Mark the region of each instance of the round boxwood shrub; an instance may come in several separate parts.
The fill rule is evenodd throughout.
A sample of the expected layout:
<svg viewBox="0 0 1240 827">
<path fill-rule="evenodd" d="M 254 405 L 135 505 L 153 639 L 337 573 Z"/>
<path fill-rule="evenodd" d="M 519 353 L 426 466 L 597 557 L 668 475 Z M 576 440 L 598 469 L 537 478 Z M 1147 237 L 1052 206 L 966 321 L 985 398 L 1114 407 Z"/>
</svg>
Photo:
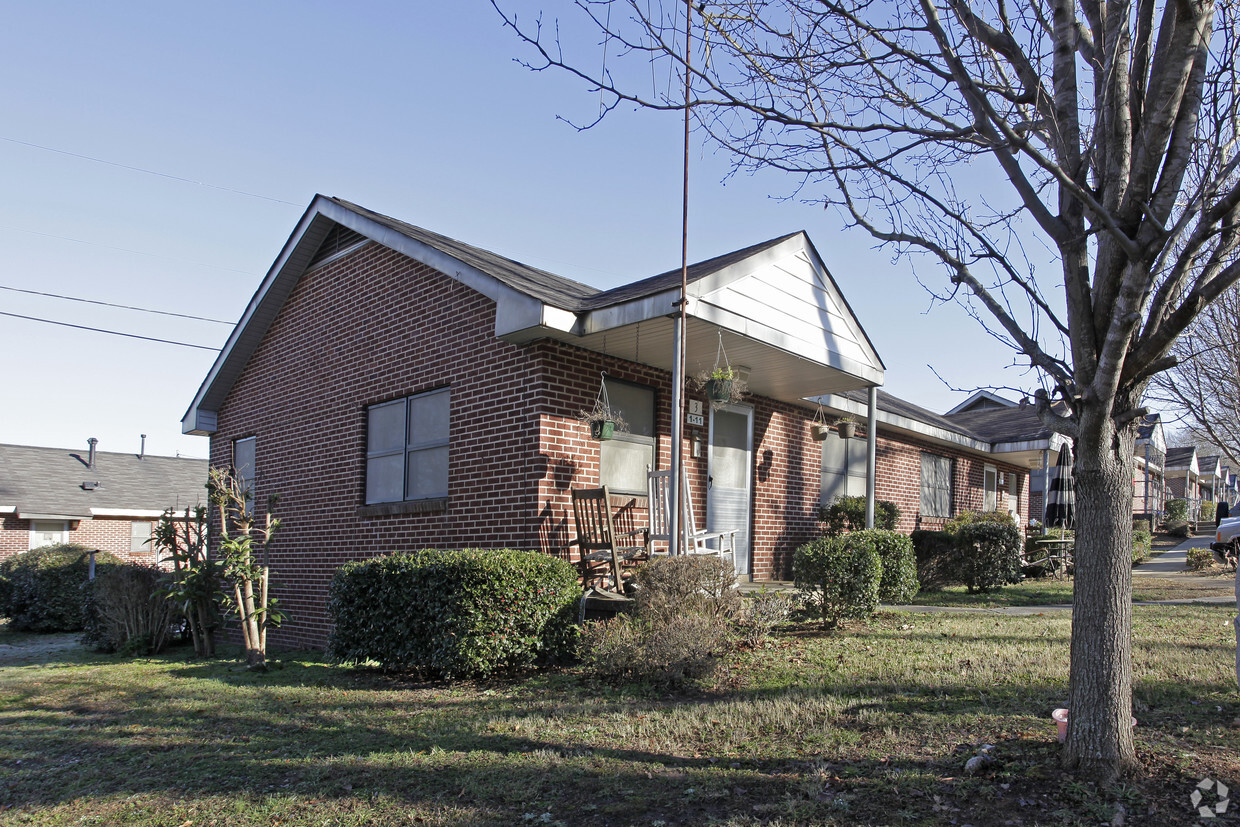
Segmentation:
<svg viewBox="0 0 1240 827">
<path fill-rule="evenodd" d="M 920 589 L 916 562 L 911 539 L 894 531 L 876 529 L 857 533 L 867 535 L 872 541 L 881 561 L 881 576 L 879 588 L 879 600 L 884 603 L 893 604 L 906 604 L 911 602 Z"/>
<path fill-rule="evenodd" d="M 1023 543 L 1019 529 L 1013 524 L 986 521 L 966 524 L 956 533 L 956 541 L 960 554 L 958 559 L 960 579 L 971 593 L 991 591 L 1005 584 L 1018 583 L 1021 578 L 1021 555 Z"/>
<path fill-rule="evenodd" d="M 836 537 L 824 536 L 799 547 L 794 554 L 794 581 L 807 612 L 821 619 L 827 628 L 837 626 L 842 619 L 868 616 L 878 608 L 882 563 L 871 532 L 857 532 Z"/>
<path fill-rule="evenodd" d="M 401 553 L 347 564 L 338 570 L 330 587 L 329 610 L 334 623 L 327 650 L 330 658 L 347 663 L 376 662 L 386 670 L 411 671 L 431 678 L 483 677 L 502 670 L 566 656 L 572 652 L 577 640 L 576 612 L 581 593 L 576 570 L 565 561 L 537 551 L 499 550 L 427 550 Z"/>
<path fill-rule="evenodd" d="M 959 568 L 957 562 L 958 552 L 954 536 L 946 531 L 914 530 L 910 535 L 916 561 L 917 577 L 922 589 L 939 590 L 956 582 L 954 578 Z"/>
<path fill-rule="evenodd" d="M 81 631 L 84 623 L 84 589 L 89 577 L 90 550 L 83 546 L 71 544 L 55 544 L 21 554 L 0 565 L 0 613 L 8 617 L 13 630 L 44 633 Z M 119 558 L 107 552 L 98 552 L 95 556 L 96 567 L 121 564 Z"/>
</svg>

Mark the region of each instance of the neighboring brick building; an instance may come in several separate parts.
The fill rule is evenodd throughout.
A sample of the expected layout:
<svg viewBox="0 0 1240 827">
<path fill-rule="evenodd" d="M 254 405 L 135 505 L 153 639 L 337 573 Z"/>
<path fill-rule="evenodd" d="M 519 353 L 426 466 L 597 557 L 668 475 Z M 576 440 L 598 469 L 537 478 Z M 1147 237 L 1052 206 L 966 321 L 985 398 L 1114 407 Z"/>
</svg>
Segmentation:
<svg viewBox="0 0 1240 827">
<path fill-rule="evenodd" d="M 621 518 L 643 523 L 646 467 L 668 467 L 671 455 L 673 316 L 681 278 L 678 270 L 602 292 L 333 198 L 315 197 L 199 390 L 183 421 L 183 431 L 211 436 L 211 462 L 250 469 L 258 503 L 277 492 L 283 527 L 272 547 L 273 589 L 289 619 L 271 638 L 278 645 L 323 645 L 329 631 L 325 605 L 329 580 L 342 562 L 402 549 L 433 547 L 535 548 L 571 559 L 571 488 L 609 485 Z M 738 528 L 738 570 L 758 581 L 790 576 L 792 550 L 817 534 L 816 507 L 824 497 L 865 491 L 865 439 L 814 441 L 815 398 L 822 398 L 829 414 L 867 414 L 866 389 L 883 383 L 884 366 L 806 235 L 796 233 L 690 266 L 686 333 L 688 373 L 713 366 L 721 344 L 731 364 L 747 374 L 750 393 L 741 404 L 715 409 L 691 392 L 682 444 L 697 523 L 713 530 Z M 901 528 L 932 527 L 960 508 L 1009 507 L 1022 516 L 1028 512 L 1027 483 L 1019 462 L 994 462 L 989 443 L 920 408 L 882 394 L 876 412 L 877 498 L 896 500 L 905 513 Z M 630 424 L 630 432 L 600 443 L 577 417 L 593 405 L 602 385 Z"/>
<path fill-rule="evenodd" d="M 72 543 L 113 553 L 127 561 L 156 563 L 156 554 L 148 542 L 154 523 L 168 507 L 181 511 L 206 501 L 207 460 L 97 451 L 94 439 L 84 451 L 0 444 L 0 561 L 35 548 L 56 543 Z"/>
</svg>

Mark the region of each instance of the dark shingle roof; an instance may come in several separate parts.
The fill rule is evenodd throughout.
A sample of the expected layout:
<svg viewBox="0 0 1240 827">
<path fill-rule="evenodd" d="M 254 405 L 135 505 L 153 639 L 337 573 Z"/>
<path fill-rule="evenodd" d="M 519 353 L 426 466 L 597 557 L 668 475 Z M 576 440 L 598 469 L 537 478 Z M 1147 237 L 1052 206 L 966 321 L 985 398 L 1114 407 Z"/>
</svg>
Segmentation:
<svg viewBox="0 0 1240 827">
<path fill-rule="evenodd" d="M 878 410 L 975 439 L 983 439 L 977 433 L 957 421 L 957 417 L 948 418 L 883 391 L 879 390 L 877 396 L 877 406 Z M 866 391 L 862 390 L 845 391 L 839 395 L 862 404 L 867 404 Z"/>
<path fill-rule="evenodd" d="M 961 412 L 950 417 L 952 421 L 976 434 L 981 438 L 991 443 L 1022 442 L 1044 439 L 1050 437 L 1050 430 L 1040 419 L 1035 405 L 1029 404 L 1023 407 L 1001 407 L 977 409 Z"/>
<path fill-rule="evenodd" d="M 463 262 L 517 290 L 554 306 L 576 312 L 596 309 L 655 294 L 676 287 L 680 281 L 680 268 L 604 291 L 546 271 L 523 264 L 492 252 L 367 209 L 340 198 L 330 197 L 331 201 L 409 238 L 427 245 Z M 799 233 L 793 233 L 688 266 L 688 279 L 691 283 L 778 244 Z"/>
<path fill-rule="evenodd" d="M 1173 447 L 1167 449 L 1165 465 L 1171 467 L 1176 467 L 1182 465 L 1187 467 L 1195 450 L 1193 446 L 1185 447 Z"/>
<path fill-rule="evenodd" d="M 0 507 L 16 507 L 19 512 L 90 518 L 92 508 L 127 510 L 162 510 L 169 507 L 181 509 L 205 502 L 205 486 L 208 468 L 208 460 L 149 456 L 140 458 L 135 454 L 96 451 L 94 468 L 87 468 L 89 451 L 0 444 Z M 95 490 L 85 490 L 82 483 L 99 483 Z"/>
</svg>

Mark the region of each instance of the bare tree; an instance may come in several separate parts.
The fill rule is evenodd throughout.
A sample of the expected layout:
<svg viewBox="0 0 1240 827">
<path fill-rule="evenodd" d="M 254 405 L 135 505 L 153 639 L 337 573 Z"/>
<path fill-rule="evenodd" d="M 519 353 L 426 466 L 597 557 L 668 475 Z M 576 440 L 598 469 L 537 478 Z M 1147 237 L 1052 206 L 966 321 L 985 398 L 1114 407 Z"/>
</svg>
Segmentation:
<svg viewBox="0 0 1240 827">
<path fill-rule="evenodd" d="M 701 130 L 736 157 L 739 169 L 779 169 L 792 176 L 799 196 L 819 200 L 899 254 L 924 256 L 944 274 L 941 294 L 955 297 L 1038 373 L 1037 404 L 1046 425 L 1074 439 L 1079 516 L 1070 684 L 1071 722 L 1064 763 L 1106 778 L 1136 764 L 1131 726 L 1131 488 L 1135 426 L 1150 377 L 1176 363 L 1171 346 L 1199 313 L 1240 278 L 1236 257 L 1238 204 L 1235 0 L 1139 0 L 1132 2 L 992 0 L 719 0 L 691 5 L 673 0 L 571 0 L 569 12 L 601 37 L 576 39 L 505 10 L 506 0 L 491 1 L 528 48 L 531 68 L 566 70 L 604 97 L 603 116 L 621 104 L 683 111 L 675 84 L 651 83 L 651 70 L 693 77 L 689 104 Z M 698 47 L 692 62 L 679 49 L 688 7 Z M 1050 406 L 1058 399 L 1066 404 L 1063 416 Z"/>
<path fill-rule="evenodd" d="M 1174 367 L 1153 377 L 1147 398 L 1169 404 L 1185 412 L 1185 429 L 1176 436 L 1177 444 L 1196 445 L 1199 451 L 1208 454 L 1220 452 L 1229 460 L 1232 468 L 1240 468 L 1240 289 L 1232 288 L 1201 313 L 1188 330 L 1173 346 L 1171 352 L 1179 361 Z"/>
</svg>

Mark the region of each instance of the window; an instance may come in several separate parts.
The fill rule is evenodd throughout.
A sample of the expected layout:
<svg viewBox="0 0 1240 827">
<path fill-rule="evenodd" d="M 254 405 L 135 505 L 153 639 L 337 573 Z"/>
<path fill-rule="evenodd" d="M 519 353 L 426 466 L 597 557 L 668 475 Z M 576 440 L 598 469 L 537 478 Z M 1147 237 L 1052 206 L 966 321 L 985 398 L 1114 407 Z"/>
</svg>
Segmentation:
<svg viewBox="0 0 1240 827">
<path fill-rule="evenodd" d="M 647 468 L 656 466 L 655 391 L 651 387 L 629 383 L 607 377 L 604 380 L 611 409 L 622 416 L 629 426 L 629 432 L 617 432 L 612 439 L 600 443 L 600 482 L 614 492 L 643 495 L 647 493 Z"/>
<path fill-rule="evenodd" d="M 253 509 L 256 474 L 256 436 L 233 441 L 233 468 L 245 494 L 247 513 L 253 513 Z"/>
<path fill-rule="evenodd" d="M 54 521 L 36 520 L 31 522 L 29 547 L 31 550 L 50 545 L 69 543 L 69 523 L 62 521 Z"/>
<path fill-rule="evenodd" d="M 838 439 L 832 435 L 822 442 L 821 479 L 820 504 L 827 505 L 839 496 L 862 496 L 866 495 L 867 443 L 863 439 Z"/>
<path fill-rule="evenodd" d="M 371 504 L 443 498 L 448 496 L 448 479 L 450 390 L 442 389 L 368 407 L 368 430 L 365 502 Z"/>
<path fill-rule="evenodd" d="M 920 511 L 923 516 L 936 517 L 951 517 L 952 493 L 952 470 L 953 464 L 951 458 L 927 453 L 921 453 L 921 474 Z"/>
<path fill-rule="evenodd" d="M 983 512 L 992 512 L 998 510 L 997 483 L 998 476 L 997 467 L 990 465 L 984 465 L 984 489 Z"/>
<path fill-rule="evenodd" d="M 136 521 L 131 523 L 131 530 L 130 553 L 135 557 L 155 555 L 155 547 L 149 542 L 152 536 L 153 524 L 149 521 Z"/>
</svg>

